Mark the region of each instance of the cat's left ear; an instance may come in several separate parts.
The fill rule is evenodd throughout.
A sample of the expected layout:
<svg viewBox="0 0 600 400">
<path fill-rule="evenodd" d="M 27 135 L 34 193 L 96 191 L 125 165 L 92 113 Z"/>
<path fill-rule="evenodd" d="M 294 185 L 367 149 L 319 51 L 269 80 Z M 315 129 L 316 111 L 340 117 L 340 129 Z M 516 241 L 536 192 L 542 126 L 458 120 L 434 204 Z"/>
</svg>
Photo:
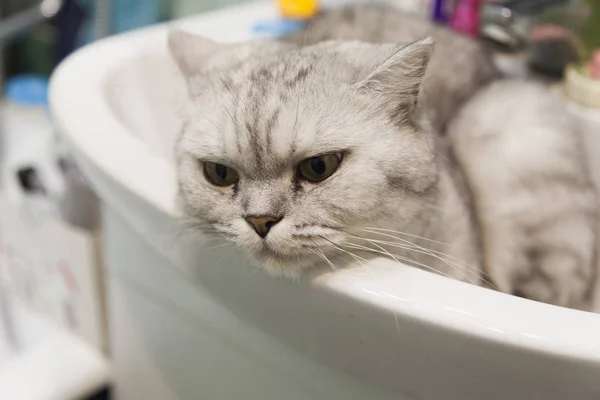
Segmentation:
<svg viewBox="0 0 600 400">
<path fill-rule="evenodd" d="M 186 79 L 202 73 L 206 64 L 206 60 L 221 47 L 221 45 L 207 38 L 189 33 L 178 29 L 173 29 L 169 31 L 168 42 L 168 46 L 172 56 Z"/>
<path fill-rule="evenodd" d="M 411 111 L 415 107 L 428 65 L 434 50 L 435 42 L 433 38 L 427 38 L 405 45 L 399 46 L 363 80 L 357 84 L 359 90 L 382 100 L 388 107 L 392 107 L 394 112 Z"/>
</svg>

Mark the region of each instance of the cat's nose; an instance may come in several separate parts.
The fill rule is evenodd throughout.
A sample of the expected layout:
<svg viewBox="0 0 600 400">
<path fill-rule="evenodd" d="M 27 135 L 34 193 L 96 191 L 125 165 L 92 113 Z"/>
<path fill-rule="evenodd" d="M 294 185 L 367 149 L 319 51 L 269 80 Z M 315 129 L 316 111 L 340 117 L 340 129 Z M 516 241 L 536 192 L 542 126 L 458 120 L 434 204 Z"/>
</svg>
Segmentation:
<svg viewBox="0 0 600 400">
<path fill-rule="evenodd" d="M 269 232 L 272 227 L 281 221 L 282 217 L 268 216 L 257 216 L 247 217 L 246 220 L 261 238 L 265 238 Z"/>
</svg>

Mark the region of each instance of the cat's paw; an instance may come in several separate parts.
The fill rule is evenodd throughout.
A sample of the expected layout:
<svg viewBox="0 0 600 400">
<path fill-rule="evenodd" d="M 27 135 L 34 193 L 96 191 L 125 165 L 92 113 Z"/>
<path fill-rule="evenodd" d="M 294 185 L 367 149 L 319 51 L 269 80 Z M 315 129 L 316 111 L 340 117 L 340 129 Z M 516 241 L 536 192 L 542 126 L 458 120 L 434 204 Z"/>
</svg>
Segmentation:
<svg viewBox="0 0 600 400">
<path fill-rule="evenodd" d="M 531 263 L 527 273 L 514 280 L 512 294 L 533 300 L 565 307 L 584 309 L 589 307 L 591 300 L 591 288 L 594 275 L 594 266 L 585 264 L 574 254 L 547 250 L 531 252 L 527 255 Z"/>
</svg>

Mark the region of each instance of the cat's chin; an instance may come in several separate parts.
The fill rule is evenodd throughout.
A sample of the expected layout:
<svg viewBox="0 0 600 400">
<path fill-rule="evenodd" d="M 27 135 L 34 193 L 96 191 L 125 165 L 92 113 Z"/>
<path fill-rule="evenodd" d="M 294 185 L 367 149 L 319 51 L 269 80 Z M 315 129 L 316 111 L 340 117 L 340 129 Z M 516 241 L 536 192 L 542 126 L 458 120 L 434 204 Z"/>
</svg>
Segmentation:
<svg viewBox="0 0 600 400">
<path fill-rule="evenodd" d="M 248 255 L 252 262 L 254 264 L 260 267 L 272 276 L 290 278 L 295 280 L 300 278 L 304 273 L 312 269 L 319 262 L 319 258 L 311 253 L 307 254 L 289 254 L 289 255 L 277 253 L 270 251 L 263 251 L 261 252 Z"/>
</svg>

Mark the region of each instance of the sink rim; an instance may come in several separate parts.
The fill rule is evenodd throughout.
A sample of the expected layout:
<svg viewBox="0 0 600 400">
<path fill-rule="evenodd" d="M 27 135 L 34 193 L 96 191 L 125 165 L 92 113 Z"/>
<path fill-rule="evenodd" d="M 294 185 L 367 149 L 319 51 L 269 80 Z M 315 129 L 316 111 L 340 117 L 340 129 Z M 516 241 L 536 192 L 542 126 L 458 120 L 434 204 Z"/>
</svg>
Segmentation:
<svg viewBox="0 0 600 400">
<path fill-rule="evenodd" d="M 433 326 L 458 332 L 483 340 L 517 347 L 535 354 L 545 354 L 588 363 L 600 369 L 600 315 L 557 307 L 518 298 L 460 282 L 408 267 L 400 267 L 391 260 L 379 259 L 369 274 L 369 280 L 345 272 L 324 274 L 310 279 L 310 284 L 342 294 L 391 312 L 399 318 L 416 318 Z M 115 186 L 115 192 L 127 191 L 163 214 L 175 220 L 178 215 L 175 197 L 177 188 L 173 167 L 165 160 L 155 155 L 116 118 L 104 92 L 108 76 L 121 65 L 135 57 L 136 52 L 150 51 L 160 44 L 166 46 L 166 34 L 170 25 L 163 24 L 103 40 L 78 51 L 59 66 L 51 79 L 50 94 L 51 113 L 58 128 L 70 143 L 80 161 L 95 165 Z M 258 17 L 270 17 L 274 11 L 270 3 L 260 3 L 236 7 L 240 15 L 245 13 L 246 27 Z M 202 25 L 209 19 L 217 20 L 226 10 L 187 19 L 181 24 Z M 403 294 L 408 279 L 423 291 L 407 302 Z"/>
</svg>

